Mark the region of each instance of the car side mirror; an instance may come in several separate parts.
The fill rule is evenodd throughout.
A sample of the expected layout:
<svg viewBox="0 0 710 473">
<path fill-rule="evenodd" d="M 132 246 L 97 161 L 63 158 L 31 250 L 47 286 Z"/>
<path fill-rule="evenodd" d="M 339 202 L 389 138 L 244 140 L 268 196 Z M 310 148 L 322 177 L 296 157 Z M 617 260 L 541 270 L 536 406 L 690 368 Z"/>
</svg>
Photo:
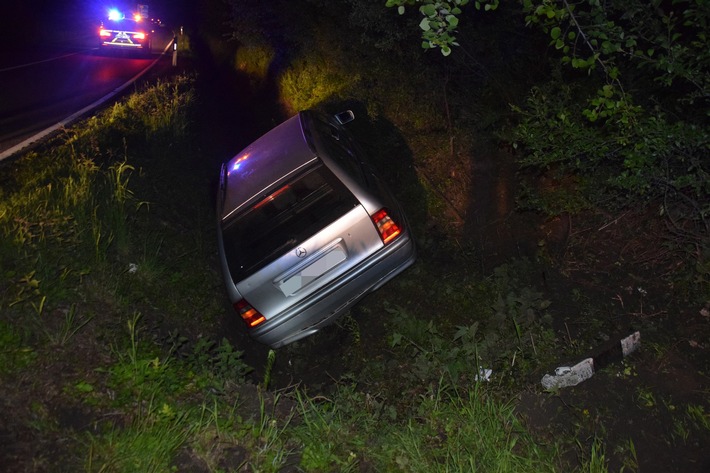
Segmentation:
<svg viewBox="0 0 710 473">
<path fill-rule="evenodd" d="M 340 112 L 334 115 L 335 119 L 337 120 L 339 124 L 343 125 L 348 123 L 354 120 L 355 118 L 354 113 L 350 110 L 345 110 L 347 111 Z"/>
</svg>

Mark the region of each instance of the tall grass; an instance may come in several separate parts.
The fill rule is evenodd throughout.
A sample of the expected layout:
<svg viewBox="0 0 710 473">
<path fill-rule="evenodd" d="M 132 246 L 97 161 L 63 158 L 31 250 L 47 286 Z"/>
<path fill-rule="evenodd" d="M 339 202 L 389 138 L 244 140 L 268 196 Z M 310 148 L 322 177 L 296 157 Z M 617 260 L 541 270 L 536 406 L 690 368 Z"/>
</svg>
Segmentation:
<svg viewBox="0 0 710 473">
<path fill-rule="evenodd" d="M 331 399 L 308 397 L 298 392 L 301 424 L 295 428 L 295 434 L 302 443 L 301 466 L 307 471 L 357 471 L 366 464 L 377 471 L 428 472 L 533 472 L 556 471 L 556 450 L 538 446 L 535 438 L 528 433 L 517 418 L 512 404 L 499 402 L 480 385 L 463 392 L 441 383 L 407 401 L 409 415 L 397 417 L 380 401 L 359 394 L 350 388 L 341 388 Z"/>
<path fill-rule="evenodd" d="M 89 445 L 85 468 L 86 472 L 120 472 L 139 471 L 149 473 L 168 472 L 176 450 L 190 437 L 193 426 L 188 422 L 185 416 L 174 413 L 167 405 L 157 406 L 149 403 L 148 407 L 128 426 L 115 427 L 100 436 L 95 436 Z"/>
<path fill-rule="evenodd" d="M 501 402 L 490 396 L 479 385 L 465 393 L 440 387 L 421 398 L 416 417 L 407 421 L 406 428 L 392 434 L 394 439 L 404 447 L 402 451 L 389 455 L 387 463 L 405 466 L 411 472 L 439 471 L 444 472 L 482 472 L 499 471 L 532 472 L 555 471 L 554 452 L 546 452 L 538 446 L 535 439 L 527 433 L 515 414 L 513 405 Z"/>
<path fill-rule="evenodd" d="M 350 69 L 332 67 L 327 57 L 324 57 L 311 53 L 296 61 L 282 74 L 279 85 L 281 97 L 285 100 L 292 112 L 315 107 L 329 101 L 342 100 L 348 97 L 350 91 L 354 89 L 359 81 L 359 75 Z"/>
<path fill-rule="evenodd" d="M 241 72 L 245 73 L 250 78 L 252 86 L 256 88 L 264 83 L 268 77 L 269 68 L 274 58 L 274 49 L 264 45 L 245 46 L 238 47 L 235 57 L 235 68 Z"/>
</svg>

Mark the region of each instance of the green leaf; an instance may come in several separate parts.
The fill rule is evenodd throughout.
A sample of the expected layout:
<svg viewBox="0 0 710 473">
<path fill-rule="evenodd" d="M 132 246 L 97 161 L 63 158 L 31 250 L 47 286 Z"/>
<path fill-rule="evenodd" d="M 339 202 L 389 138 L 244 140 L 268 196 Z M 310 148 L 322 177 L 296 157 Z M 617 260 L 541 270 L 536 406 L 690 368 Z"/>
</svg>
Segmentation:
<svg viewBox="0 0 710 473">
<path fill-rule="evenodd" d="M 431 30 L 430 21 L 428 18 L 423 18 L 419 25 L 419 26 L 423 31 L 427 31 Z"/>
<path fill-rule="evenodd" d="M 399 6 L 398 8 L 398 12 L 401 16 L 402 15 L 405 13 L 405 7 L 403 6 Z"/>
<path fill-rule="evenodd" d="M 83 393 L 87 393 L 95 391 L 94 390 L 94 386 L 89 383 L 85 381 L 79 381 L 75 386 L 76 390 Z"/>
<path fill-rule="evenodd" d="M 420 12 L 426 16 L 429 17 L 437 16 L 436 15 L 437 12 L 435 6 L 432 4 L 425 4 L 420 7 Z"/>
<path fill-rule="evenodd" d="M 399 345 L 401 342 L 402 338 L 402 334 L 400 333 L 395 332 L 392 336 L 391 347 L 395 347 Z"/>
<path fill-rule="evenodd" d="M 455 28 L 458 24 L 459 21 L 457 17 L 453 15 L 448 15 L 446 18 L 447 21 L 452 28 Z"/>
<path fill-rule="evenodd" d="M 561 28 L 559 27 L 554 27 L 550 32 L 552 39 L 557 39 L 560 37 L 561 33 Z"/>
</svg>

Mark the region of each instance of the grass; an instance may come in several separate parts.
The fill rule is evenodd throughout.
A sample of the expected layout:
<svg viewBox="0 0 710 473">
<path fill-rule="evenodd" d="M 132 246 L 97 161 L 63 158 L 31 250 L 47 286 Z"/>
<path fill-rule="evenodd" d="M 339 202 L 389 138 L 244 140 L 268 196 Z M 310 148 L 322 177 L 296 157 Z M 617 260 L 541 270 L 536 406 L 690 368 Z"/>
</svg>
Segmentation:
<svg viewBox="0 0 710 473">
<path fill-rule="evenodd" d="M 403 415 L 404 405 L 392 405 L 353 389 L 342 389 L 327 400 L 298 389 L 274 396 L 267 391 L 276 354 L 270 352 L 261 386 L 252 386 L 245 400 L 238 394 L 250 369 L 229 341 L 180 336 L 180 330 L 189 331 L 194 312 L 174 303 L 179 299 L 201 308 L 200 326 L 216 320 L 218 308 L 206 300 L 214 290 L 215 274 L 198 281 L 188 275 L 196 269 L 212 246 L 193 242 L 204 241 L 201 224 L 180 240 L 168 227 L 160 232 L 154 223 L 170 213 L 157 215 L 156 195 L 146 183 L 161 167 L 148 165 L 147 159 L 174 163 L 180 155 L 154 154 L 159 147 L 140 145 L 143 141 L 171 139 L 176 142 L 190 141 L 182 124 L 190 101 L 176 98 L 184 79 L 178 79 L 177 84 L 161 83 L 67 132 L 64 142 L 20 159 L 10 191 L 3 196 L 0 228 L 8 244 L 3 245 L 3 261 L 9 261 L 10 283 L 2 289 L 2 308 L 15 316 L 2 323 L 4 379 L 10 380 L 32 366 L 50 364 L 56 353 L 76 352 L 73 359 L 82 369 L 47 380 L 64 394 L 61 400 L 40 397 L 34 401 L 49 414 L 56 403 L 78 405 L 90 412 L 91 428 L 76 435 L 70 463 L 80 463 L 87 472 L 169 471 L 180 451 L 212 469 L 221 469 L 218 458 L 231 448 L 245 453 L 234 461 L 260 471 L 275 471 L 296 458 L 305 471 L 353 471 L 363 463 L 389 470 L 420 464 L 422 469 L 463 471 L 471 466 L 465 446 L 490 438 L 493 456 L 476 459 L 482 469 L 492 465 L 511 471 L 524 463 L 530 470 L 542 460 L 530 437 L 521 436 L 510 405 L 496 401 L 480 387 L 473 394 L 442 387 L 418 396 L 407 406 L 423 415 L 415 421 Z M 158 337 L 159 313 L 169 313 L 176 330 L 167 339 Z M 514 453 L 523 442 L 537 458 L 534 462 Z M 434 363 L 454 363 L 452 357 L 442 360 L 440 352 L 420 354 Z M 19 330 L 19 322 L 34 318 L 28 329 L 27 343 Z M 240 410 L 240 403 L 257 403 L 257 409 L 250 413 Z M 50 443 L 53 429 L 34 428 Z M 133 118 L 150 112 L 150 118 L 135 127 Z M 50 344 L 40 345 L 32 332 L 37 330 Z M 434 440 L 440 428 L 446 433 L 446 442 Z M 380 448 L 370 447 L 375 434 L 382 439 Z M 37 165 L 42 169 L 41 176 L 26 171 Z M 100 286 L 108 289 L 94 293 L 85 289 Z M 219 438 L 219 446 L 210 445 L 210 438 Z M 350 321 L 350 330 L 357 334 L 357 325 Z"/>
<path fill-rule="evenodd" d="M 528 435 L 514 414 L 513 406 L 491 397 L 480 385 L 465 393 L 439 386 L 433 391 L 421 396 L 415 411 L 417 415 L 407 421 L 406 429 L 394 433 L 394 445 L 401 443 L 405 449 L 388 460 L 409 471 L 554 471 L 553 455 L 538 447 L 533 438 Z M 398 451 L 393 448 L 392 453 Z"/>
<path fill-rule="evenodd" d="M 252 470 L 277 472 L 288 466 L 311 472 L 350 471 L 438 471 L 445 472 L 606 471 L 607 456 L 600 442 L 580 454 L 579 465 L 565 464 L 559 443 L 535 436 L 521 421 L 510 393 L 521 386 L 517 379 L 548 365 L 557 347 L 549 322 L 550 303 L 526 274 L 533 273 L 531 261 L 512 261 L 484 279 L 465 266 L 444 275 L 436 263 L 422 263 L 389 286 L 390 303 L 377 297 L 363 306 L 363 319 L 347 318 L 342 323 L 364 368 L 353 361 L 328 391 L 297 385 L 275 392 L 271 387 L 276 365 L 301 347 L 269 352 L 262 362 L 264 377 L 255 380 L 240 348 L 222 337 L 221 283 L 214 264 L 213 226 L 208 191 L 200 187 L 213 170 L 205 159 L 202 169 L 188 173 L 195 150 L 189 126 L 195 95 L 188 76 L 151 86 L 67 132 L 59 142 L 18 159 L 4 177 L 0 205 L 0 256 L 6 281 L 0 284 L 0 395 L 16 408 L 15 428 L 37 439 L 37 447 L 24 452 L 27 462 L 95 472 Z M 701 406 L 692 406 L 677 430 L 707 429 L 707 415 Z M 388 336 L 376 347 L 362 335 L 364 325 L 375 318 Z M 79 428 L 63 427 L 58 412 L 67 407 L 81 412 Z M 422 248 L 427 255 L 460 251 L 432 237 Z M 61 438 L 70 438 L 60 459 L 54 458 L 51 447 Z M 480 368 L 494 369 L 493 382 L 480 381 Z"/>
<path fill-rule="evenodd" d="M 303 446 L 301 464 L 306 471 L 358 471 L 363 465 L 369 465 L 377 471 L 437 471 L 446 472 L 503 471 L 556 471 L 554 449 L 538 446 L 535 440 L 525 429 L 517 418 L 512 404 L 500 402 L 490 391 L 480 384 L 465 392 L 460 391 L 442 382 L 407 401 L 409 414 L 400 416 L 383 403 L 350 387 L 342 387 L 330 398 L 310 398 L 298 392 L 299 412 L 303 423 L 294 430 Z"/>
<path fill-rule="evenodd" d="M 190 437 L 193 426 L 182 416 L 178 415 L 166 404 L 156 406 L 149 404 L 145 411 L 128 426 L 115 427 L 103 434 L 91 437 L 85 468 L 88 472 L 113 472 L 134 471 L 157 472 L 169 471 L 176 450 Z"/>
</svg>

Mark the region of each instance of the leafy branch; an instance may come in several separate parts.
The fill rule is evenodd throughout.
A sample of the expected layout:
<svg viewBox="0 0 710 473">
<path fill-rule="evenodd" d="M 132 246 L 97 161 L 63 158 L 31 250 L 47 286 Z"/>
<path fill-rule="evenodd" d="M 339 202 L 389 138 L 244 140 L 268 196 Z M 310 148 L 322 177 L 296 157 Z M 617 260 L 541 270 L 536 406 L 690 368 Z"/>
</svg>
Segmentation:
<svg viewBox="0 0 710 473">
<path fill-rule="evenodd" d="M 427 49 L 439 48 L 443 56 L 451 55 L 451 46 L 459 46 L 454 35 L 459 23 L 459 16 L 462 12 L 462 7 L 468 4 L 470 0 L 452 0 L 448 1 L 428 0 L 387 0 L 386 6 L 390 8 L 396 7 L 400 15 L 404 14 L 407 6 L 419 5 L 419 12 L 423 17 L 419 25 L 422 32 L 422 48 Z M 498 7 L 499 0 L 480 0 L 473 2 L 477 10 L 493 11 Z"/>
</svg>

